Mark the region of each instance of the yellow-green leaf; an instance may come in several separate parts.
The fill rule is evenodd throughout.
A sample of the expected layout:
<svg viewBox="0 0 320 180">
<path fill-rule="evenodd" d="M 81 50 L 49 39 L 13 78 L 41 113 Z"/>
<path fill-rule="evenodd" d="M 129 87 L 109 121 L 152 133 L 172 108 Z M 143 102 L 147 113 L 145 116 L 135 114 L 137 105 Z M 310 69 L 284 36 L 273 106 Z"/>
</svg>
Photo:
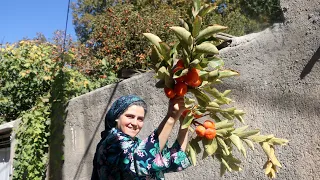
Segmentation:
<svg viewBox="0 0 320 180">
<path fill-rule="evenodd" d="M 254 146 L 253 142 L 248 139 L 242 139 L 248 146 L 251 150 L 254 150 Z"/>
<path fill-rule="evenodd" d="M 160 79 L 164 79 L 166 77 L 164 76 L 169 76 L 169 73 L 166 67 L 165 66 L 161 66 L 163 67 L 160 67 L 158 71 L 157 70 L 156 78 Z"/>
<path fill-rule="evenodd" d="M 210 26 L 199 32 L 199 34 L 196 38 L 196 41 L 200 40 L 209 36 L 211 36 L 216 33 L 220 32 L 226 29 L 227 29 L 227 27 L 219 25 L 212 25 L 214 26 Z"/>
<path fill-rule="evenodd" d="M 198 35 L 202 24 L 202 17 L 198 16 L 196 16 L 196 18 L 194 20 L 192 30 L 192 36 L 195 37 Z"/>
<path fill-rule="evenodd" d="M 218 144 L 223 150 L 227 156 L 228 155 L 230 154 L 230 152 L 227 145 L 226 144 L 222 138 L 218 137 L 216 137 Z"/>
<path fill-rule="evenodd" d="M 154 65 L 161 61 L 161 56 L 155 45 L 153 45 L 151 46 L 152 50 L 151 55 L 151 60 Z"/>
<path fill-rule="evenodd" d="M 286 139 L 277 138 L 273 138 L 268 141 L 270 144 L 277 145 L 284 145 L 288 143 L 288 140 Z"/>
<path fill-rule="evenodd" d="M 229 165 L 224 158 L 221 157 L 221 161 L 223 164 L 228 170 L 229 171 L 231 172 L 232 170 Z"/>
<path fill-rule="evenodd" d="M 202 53 L 212 55 L 219 54 L 219 50 L 216 47 L 216 46 L 211 43 L 207 42 L 205 42 L 201 43 L 202 44 L 196 46 L 195 48 L 195 52 L 198 53 Z"/>
<path fill-rule="evenodd" d="M 265 174 L 269 174 L 271 170 L 273 164 L 270 162 L 268 162 L 265 169 Z"/>
<path fill-rule="evenodd" d="M 280 167 L 282 167 L 280 163 L 276 157 L 275 154 L 273 146 L 270 146 L 270 155 L 269 153 L 270 156 L 269 157 L 272 163 L 277 166 Z"/>
<path fill-rule="evenodd" d="M 220 122 L 217 122 L 215 125 L 215 126 L 217 130 L 219 129 L 223 129 L 233 127 L 234 126 L 234 122 L 229 122 L 228 120 L 224 120 Z"/>
<path fill-rule="evenodd" d="M 224 66 L 224 62 L 221 58 L 215 57 L 210 57 L 212 58 L 208 58 L 208 62 L 207 66 L 215 69 L 220 68 L 220 67 Z"/>
<path fill-rule="evenodd" d="M 239 73 L 237 71 L 231 70 L 220 70 L 219 73 L 219 78 L 224 78 L 234 76 L 239 76 Z"/>
<path fill-rule="evenodd" d="M 236 134 L 241 138 L 245 138 L 255 135 L 256 135 L 261 131 L 258 129 L 254 129 L 256 130 L 252 130 L 243 132 L 238 132 L 234 134 Z"/>
<path fill-rule="evenodd" d="M 183 129 L 188 128 L 194 119 L 194 117 L 191 112 L 191 110 L 185 117 L 183 121 L 181 129 Z"/>
<path fill-rule="evenodd" d="M 263 135 L 255 135 L 248 137 L 248 138 L 255 142 L 263 142 L 271 139 L 275 136 L 271 135 L 265 136 Z"/>
<path fill-rule="evenodd" d="M 242 126 L 244 127 L 237 128 L 231 133 L 238 135 L 238 133 L 240 133 L 247 129 L 249 126 Z"/>
<path fill-rule="evenodd" d="M 189 144 L 188 145 L 188 153 L 190 157 L 191 161 L 194 166 L 196 165 L 196 153 L 193 147 Z"/>
<path fill-rule="evenodd" d="M 191 33 L 189 31 L 182 27 L 176 26 L 171 27 L 169 28 L 172 29 L 178 37 L 180 39 L 185 43 L 188 45 L 192 45 L 193 41 L 193 39 Z"/>
<path fill-rule="evenodd" d="M 242 152 L 243 155 L 246 156 L 246 153 L 245 148 L 244 148 L 240 138 L 234 134 L 233 134 L 229 137 L 233 144 L 237 147 L 240 152 Z"/>
<path fill-rule="evenodd" d="M 167 60 L 168 63 L 171 67 L 172 63 L 169 61 L 170 57 L 170 53 L 171 49 L 165 42 L 159 42 L 161 49 L 161 53 L 164 57 L 166 61 Z"/>
<path fill-rule="evenodd" d="M 150 42 L 156 46 L 159 51 L 161 51 L 161 48 L 159 42 L 160 44 L 161 40 L 158 36 L 151 33 L 143 33 L 143 34 Z"/>
<path fill-rule="evenodd" d="M 198 14 L 199 16 L 204 17 L 205 17 L 207 13 L 209 13 L 213 10 L 217 8 L 217 6 L 216 6 L 205 4 L 201 9 Z"/>
<path fill-rule="evenodd" d="M 215 153 L 218 147 L 217 140 L 215 139 L 209 140 L 205 138 L 203 140 L 203 144 L 205 148 L 205 150 L 208 154 L 210 156 Z"/>
<path fill-rule="evenodd" d="M 178 78 L 183 76 L 187 74 L 188 73 L 188 69 L 182 69 L 177 71 L 176 71 L 173 76 L 173 78 Z"/>
</svg>

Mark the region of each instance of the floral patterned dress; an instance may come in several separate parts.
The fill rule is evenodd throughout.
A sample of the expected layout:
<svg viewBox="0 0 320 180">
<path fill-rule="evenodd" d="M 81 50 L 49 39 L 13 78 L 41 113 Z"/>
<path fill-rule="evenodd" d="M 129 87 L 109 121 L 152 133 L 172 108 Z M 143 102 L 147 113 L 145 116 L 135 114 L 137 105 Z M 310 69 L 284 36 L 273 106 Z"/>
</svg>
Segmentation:
<svg viewBox="0 0 320 180">
<path fill-rule="evenodd" d="M 113 128 L 106 137 L 98 144 L 94 162 L 94 170 L 92 179 L 109 180 L 145 180 L 152 179 L 159 180 L 164 179 L 164 173 L 180 171 L 190 166 L 191 164 L 185 152 L 181 150 L 180 144 L 176 141 L 171 148 L 168 148 L 167 143 L 164 148 L 160 153 L 159 140 L 155 130 L 149 137 L 144 140 L 141 140 L 137 138 L 132 138 L 128 135 L 124 134 L 120 130 Z"/>
</svg>

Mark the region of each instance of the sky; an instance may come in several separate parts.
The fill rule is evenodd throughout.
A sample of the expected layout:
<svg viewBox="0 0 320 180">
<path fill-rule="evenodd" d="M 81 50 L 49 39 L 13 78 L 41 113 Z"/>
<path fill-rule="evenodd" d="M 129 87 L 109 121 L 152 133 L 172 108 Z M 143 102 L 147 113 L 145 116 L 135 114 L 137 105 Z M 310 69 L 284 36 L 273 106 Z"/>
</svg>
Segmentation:
<svg viewBox="0 0 320 180">
<path fill-rule="evenodd" d="M 44 34 L 47 39 L 51 39 L 55 30 L 64 30 L 66 21 L 68 4 L 68 0 L 27 0 L 1 0 L 0 7 L 0 44 L 8 42 L 11 43 L 17 42 L 25 37 L 33 39 L 32 38 L 36 37 L 37 32 Z M 67 34 L 71 35 L 74 40 L 76 37 L 73 25 L 72 24 L 72 11 L 70 8 L 69 14 L 68 27 Z"/>
</svg>

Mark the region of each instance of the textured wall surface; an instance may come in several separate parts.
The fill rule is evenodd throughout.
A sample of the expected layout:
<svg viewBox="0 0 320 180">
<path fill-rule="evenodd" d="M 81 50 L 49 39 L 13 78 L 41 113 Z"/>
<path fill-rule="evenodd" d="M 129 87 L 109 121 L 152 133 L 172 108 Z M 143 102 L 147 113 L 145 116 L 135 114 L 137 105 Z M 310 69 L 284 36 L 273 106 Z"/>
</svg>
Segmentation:
<svg viewBox="0 0 320 180">
<path fill-rule="evenodd" d="M 320 127 L 320 9 L 320 0 L 282 0 L 281 4 L 286 19 L 284 23 L 275 25 L 261 32 L 235 38 L 230 46 L 220 51 L 225 61 L 225 66 L 239 71 L 242 75 L 227 81 L 217 89 L 223 90 L 227 88 L 233 90 L 231 96 L 236 101 L 235 106 L 246 111 L 245 121 L 253 128 L 261 128 L 263 134 L 271 133 L 279 137 L 290 139 L 289 145 L 276 150 L 283 167 L 278 174 L 277 179 L 307 179 L 320 179 Z M 144 129 L 140 134 L 141 139 L 146 137 L 159 123 L 165 115 L 168 101 L 161 90 L 154 88 L 155 80 L 151 72 L 125 80 L 120 83 L 107 86 L 71 100 L 68 107 L 68 113 L 66 125 L 64 132 L 65 136 L 65 161 L 63 171 L 63 179 L 90 179 L 92 168 L 92 161 L 96 145 L 100 139 L 100 133 L 104 128 L 104 117 L 106 110 L 115 99 L 126 94 L 137 94 L 146 100 L 149 105 L 149 111 Z M 220 178 L 219 173 L 219 166 L 217 162 L 209 158 L 199 162 L 197 166 L 189 168 L 183 172 L 166 174 L 167 179 L 267 179 L 264 174 L 262 168 L 265 160 L 264 155 L 258 145 L 257 150 L 248 152 L 248 157 L 243 164 L 243 171 L 236 173 L 229 173 Z M 177 134 L 172 134 L 171 143 Z"/>
</svg>

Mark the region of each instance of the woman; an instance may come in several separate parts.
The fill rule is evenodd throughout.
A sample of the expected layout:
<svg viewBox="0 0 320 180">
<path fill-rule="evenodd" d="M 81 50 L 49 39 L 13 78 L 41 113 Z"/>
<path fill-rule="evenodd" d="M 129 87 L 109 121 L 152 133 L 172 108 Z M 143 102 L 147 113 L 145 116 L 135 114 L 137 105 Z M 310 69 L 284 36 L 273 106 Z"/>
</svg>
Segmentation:
<svg viewBox="0 0 320 180">
<path fill-rule="evenodd" d="M 188 130 L 180 128 L 177 139 L 171 148 L 167 148 L 167 141 L 175 123 L 179 120 L 182 113 L 185 110 L 183 97 L 171 99 L 169 105 L 167 114 L 156 130 L 147 138 L 143 141 L 135 137 L 143 127 L 144 119 L 147 110 L 146 103 L 140 97 L 133 95 L 121 97 L 115 101 L 107 113 L 105 120 L 105 130 L 102 134 L 102 138 L 97 147 L 93 163 L 94 167 L 91 180 L 101 180 L 114 179 L 118 180 L 127 179 L 164 179 L 164 173 L 178 171 L 182 170 L 190 166 L 191 164 L 185 152 L 188 141 Z"/>
</svg>

